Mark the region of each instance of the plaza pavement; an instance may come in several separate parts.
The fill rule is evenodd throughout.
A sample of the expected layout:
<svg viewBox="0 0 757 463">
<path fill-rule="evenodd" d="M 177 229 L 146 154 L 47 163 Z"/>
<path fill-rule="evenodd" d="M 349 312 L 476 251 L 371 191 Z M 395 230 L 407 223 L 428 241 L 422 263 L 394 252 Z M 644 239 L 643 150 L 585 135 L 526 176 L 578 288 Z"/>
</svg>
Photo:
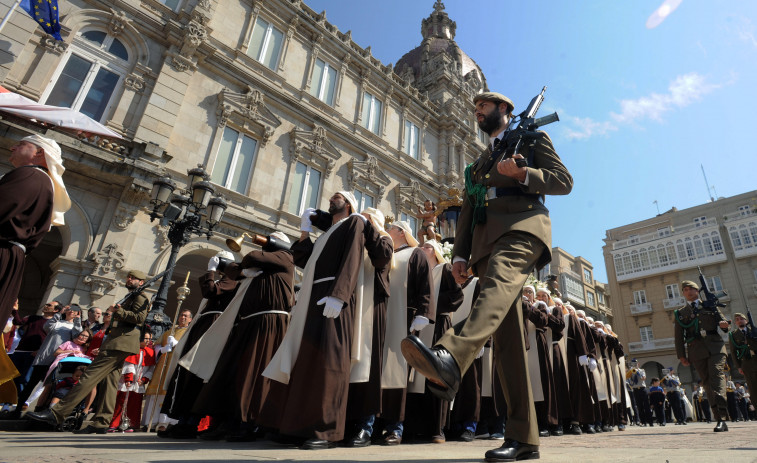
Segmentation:
<svg viewBox="0 0 757 463">
<path fill-rule="evenodd" d="M 470 443 L 450 442 L 443 444 L 404 444 L 395 447 L 373 446 L 358 449 L 340 448 L 317 451 L 305 451 L 265 441 L 246 443 L 207 442 L 200 440 L 174 440 L 162 439 L 151 433 L 92 435 L 39 431 L 0 431 L 0 462 L 18 463 L 35 462 L 49 463 L 176 462 L 199 462 L 222 461 L 230 462 L 269 461 L 341 462 L 358 461 L 385 462 L 481 462 L 486 450 L 500 446 L 502 441 L 478 440 Z M 694 462 L 723 463 L 757 462 L 757 422 L 729 423 L 730 432 L 714 434 L 712 424 L 692 423 L 687 426 L 645 427 L 629 427 L 623 432 L 617 431 L 595 435 L 552 437 L 541 440 L 541 462 L 629 462 L 660 463 Z"/>
</svg>

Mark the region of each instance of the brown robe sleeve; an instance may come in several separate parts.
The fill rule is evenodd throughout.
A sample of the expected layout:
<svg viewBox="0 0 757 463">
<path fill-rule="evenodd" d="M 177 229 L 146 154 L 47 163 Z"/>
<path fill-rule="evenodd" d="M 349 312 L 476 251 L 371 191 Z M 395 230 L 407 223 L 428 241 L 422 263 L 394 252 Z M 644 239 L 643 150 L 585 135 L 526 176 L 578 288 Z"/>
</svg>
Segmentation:
<svg viewBox="0 0 757 463">
<path fill-rule="evenodd" d="M 581 327 L 582 323 L 575 315 L 571 315 L 568 324 L 568 332 L 569 340 L 573 340 L 576 355 L 580 356 L 585 355 L 589 355 L 590 352 L 587 346 L 587 342 L 583 331 Z"/>
<path fill-rule="evenodd" d="M 339 227 L 344 230 L 337 230 L 344 240 L 339 244 L 344 250 L 341 261 L 338 266 L 338 270 L 328 292 L 329 296 L 337 298 L 344 302 L 349 302 L 354 292 L 359 274 L 360 267 L 363 261 L 363 253 L 365 241 L 363 232 L 366 220 L 356 215 L 348 217 Z M 329 256 L 320 255 L 320 259 L 329 258 Z"/>
<path fill-rule="evenodd" d="M 291 265 L 291 258 L 287 255 L 290 251 L 275 251 L 271 252 L 263 251 L 252 251 L 244 257 L 240 265 L 240 269 L 257 268 L 265 272 L 272 273 L 286 271 Z"/>
<path fill-rule="evenodd" d="M 559 307 L 554 307 L 548 315 L 548 321 L 547 326 L 552 329 L 552 340 L 557 341 L 561 340 L 563 336 L 563 332 L 565 328 L 565 322 L 564 317 L 562 311 Z"/>
<path fill-rule="evenodd" d="M 290 250 L 293 255 L 295 265 L 303 269 L 306 265 L 312 253 L 314 246 L 314 242 L 310 239 L 304 239 L 295 242 L 291 245 Z"/>
<path fill-rule="evenodd" d="M 232 290 L 239 284 L 234 279 L 224 276 L 216 282 L 215 278 L 218 274 L 214 271 L 209 271 L 200 277 L 199 280 L 201 291 L 203 298 L 210 299 Z"/>
<path fill-rule="evenodd" d="M 52 216 L 53 198 L 53 187 L 49 177 L 45 172 L 35 167 L 27 166 L 14 169 L 3 176 L 0 180 L 0 232 L 0 238 L 18 241 L 27 248 L 27 253 L 37 247 L 50 228 Z"/>
<path fill-rule="evenodd" d="M 455 312 L 462 304 L 464 300 L 464 295 L 462 287 L 456 282 L 452 273 L 452 268 L 451 264 L 445 264 L 442 273 L 439 293 L 437 301 L 437 316 L 441 313 L 448 313 Z"/>
<path fill-rule="evenodd" d="M 533 323 L 536 328 L 543 329 L 547 328 L 548 322 L 548 316 L 547 312 L 540 309 L 535 308 L 535 306 L 531 304 L 523 304 L 524 317 Z"/>
<path fill-rule="evenodd" d="M 417 248 L 414 248 L 408 263 L 408 272 L 407 299 L 408 309 L 415 309 L 414 316 L 425 316 L 432 324 L 436 316 L 435 312 L 430 305 L 431 299 L 431 293 L 433 286 L 433 279 L 430 266 L 424 252 Z"/>
<path fill-rule="evenodd" d="M 389 273 L 391 261 L 394 251 L 391 239 L 387 236 L 383 236 L 379 234 L 375 226 L 368 222 L 365 226 L 364 232 L 365 238 L 365 247 L 375 269 L 374 288 L 374 300 L 380 300 L 388 298 L 390 294 Z"/>
</svg>

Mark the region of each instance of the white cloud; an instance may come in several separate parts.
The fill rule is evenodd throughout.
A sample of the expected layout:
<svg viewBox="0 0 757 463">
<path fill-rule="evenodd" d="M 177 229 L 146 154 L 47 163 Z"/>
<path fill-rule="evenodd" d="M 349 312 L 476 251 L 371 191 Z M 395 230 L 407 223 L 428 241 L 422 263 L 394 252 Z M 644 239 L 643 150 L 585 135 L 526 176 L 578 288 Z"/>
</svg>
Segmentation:
<svg viewBox="0 0 757 463">
<path fill-rule="evenodd" d="M 756 48 L 757 48 L 757 39 L 755 39 L 754 31 L 754 27 L 750 19 L 746 17 L 742 19 L 741 24 L 736 26 L 736 32 L 739 38 L 740 39 Z"/>
<path fill-rule="evenodd" d="M 611 113 L 612 119 L 619 123 L 632 123 L 643 118 L 649 118 L 659 121 L 664 114 L 675 109 L 685 107 L 699 100 L 708 93 L 719 87 L 719 85 L 708 83 L 705 77 L 695 72 L 679 76 L 669 85 L 668 92 L 663 94 L 655 93 L 635 99 L 627 99 L 620 102 L 621 109 L 620 113 Z"/>
<path fill-rule="evenodd" d="M 566 118 L 570 126 L 576 127 L 576 129 L 568 128 L 566 135 L 569 140 L 580 140 L 587 139 L 593 136 L 601 136 L 605 135 L 609 132 L 617 130 L 617 127 L 613 123 L 608 121 L 602 122 L 595 121 L 590 118 L 573 117 L 571 116 Z"/>
<path fill-rule="evenodd" d="M 709 83 L 705 77 L 695 72 L 677 76 L 669 85 L 666 93 L 655 92 L 635 99 L 624 99 L 620 101 L 620 112 L 610 112 L 608 120 L 602 121 L 597 121 L 591 118 L 569 116 L 561 118 L 566 122 L 567 130 L 566 135 L 569 140 L 584 140 L 596 136 L 605 136 L 611 132 L 618 130 L 620 125 L 627 124 L 634 124 L 642 120 L 651 119 L 659 122 L 665 114 L 676 109 L 683 108 L 699 100 L 705 95 L 720 87 L 721 85 Z"/>
</svg>

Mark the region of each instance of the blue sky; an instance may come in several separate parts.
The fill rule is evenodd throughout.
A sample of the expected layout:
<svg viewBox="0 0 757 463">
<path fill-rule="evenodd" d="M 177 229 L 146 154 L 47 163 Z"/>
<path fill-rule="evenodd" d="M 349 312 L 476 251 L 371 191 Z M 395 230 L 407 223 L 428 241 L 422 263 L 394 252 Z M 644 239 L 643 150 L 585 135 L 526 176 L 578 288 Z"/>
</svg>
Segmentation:
<svg viewBox="0 0 757 463">
<path fill-rule="evenodd" d="M 545 84 L 548 88 L 539 116 L 558 110 L 561 121 L 546 128 L 576 183 L 570 196 L 546 198 L 553 222 L 553 244 L 594 263 L 596 280 L 607 281 L 602 251 L 605 230 L 655 216 L 658 210 L 682 209 L 707 202 L 711 194 L 726 197 L 756 189 L 757 148 L 748 140 L 756 129 L 757 93 L 757 1 L 685 0 L 658 26 L 648 30 L 646 22 L 663 0 L 605 1 L 574 1 L 446 0 L 444 8 L 457 25 L 455 42 L 481 66 L 490 89 L 511 96 L 519 112 Z M 352 39 L 362 47 L 371 46 L 373 55 L 388 65 L 421 43 L 420 22 L 433 11 L 434 0 L 387 0 L 376 2 L 345 0 L 305 0 L 316 12 L 326 10 L 327 20 L 343 31 L 352 30 Z M 704 165 L 712 189 L 708 194 L 699 164 Z"/>
</svg>

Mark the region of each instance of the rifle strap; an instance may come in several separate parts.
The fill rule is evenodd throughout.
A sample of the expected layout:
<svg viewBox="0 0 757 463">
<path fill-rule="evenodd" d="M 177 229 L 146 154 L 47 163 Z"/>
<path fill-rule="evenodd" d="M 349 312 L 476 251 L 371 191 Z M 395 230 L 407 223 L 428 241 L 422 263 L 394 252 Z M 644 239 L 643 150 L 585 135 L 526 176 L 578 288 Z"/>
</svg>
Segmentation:
<svg viewBox="0 0 757 463">
<path fill-rule="evenodd" d="M 674 310 L 674 315 L 677 322 L 683 329 L 685 335 L 687 332 L 688 328 L 694 327 L 694 335 L 690 337 L 684 339 L 684 342 L 688 344 L 695 339 L 699 337 L 699 318 L 695 317 L 691 322 L 687 324 L 683 322 L 682 317 L 679 313 L 680 309 Z"/>
<path fill-rule="evenodd" d="M 729 338 L 734 348 L 735 354 L 738 360 L 749 359 L 751 358 L 751 354 L 749 351 L 749 347 L 747 343 L 741 344 L 736 341 L 733 335 L 733 330 L 729 334 Z"/>
<path fill-rule="evenodd" d="M 465 179 L 466 199 L 471 205 L 473 208 L 473 215 L 471 225 L 471 233 L 473 233 L 476 225 L 480 223 L 482 224 L 486 223 L 486 194 L 487 188 L 482 184 L 473 182 L 473 178 L 472 168 L 474 163 L 471 163 L 466 167 L 464 175 Z"/>
</svg>

